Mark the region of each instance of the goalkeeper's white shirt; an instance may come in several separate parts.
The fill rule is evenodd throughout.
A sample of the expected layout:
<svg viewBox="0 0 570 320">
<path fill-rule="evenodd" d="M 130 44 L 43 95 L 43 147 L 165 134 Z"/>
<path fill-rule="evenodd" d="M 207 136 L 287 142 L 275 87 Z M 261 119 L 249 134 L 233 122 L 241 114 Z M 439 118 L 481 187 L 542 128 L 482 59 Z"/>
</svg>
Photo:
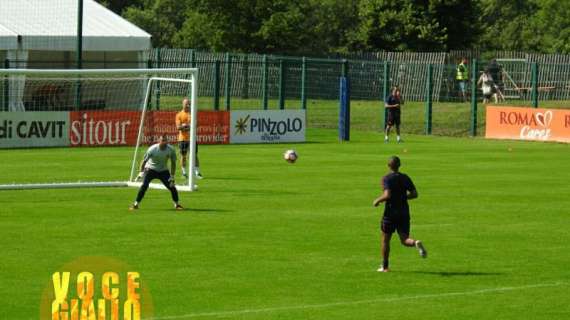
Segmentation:
<svg viewBox="0 0 570 320">
<path fill-rule="evenodd" d="M 161 150 L 158 143 L 151 146 L 147 151 L 144 156 L 144 161 L 146 161 L 145 168 L 160 172 L 169 170 L 167 164 L 168 160 L 170 159 L 175 167 L 176 165 L 176 152 L 173 146 L 167 144 L 165 150 Z"/>
</svg>

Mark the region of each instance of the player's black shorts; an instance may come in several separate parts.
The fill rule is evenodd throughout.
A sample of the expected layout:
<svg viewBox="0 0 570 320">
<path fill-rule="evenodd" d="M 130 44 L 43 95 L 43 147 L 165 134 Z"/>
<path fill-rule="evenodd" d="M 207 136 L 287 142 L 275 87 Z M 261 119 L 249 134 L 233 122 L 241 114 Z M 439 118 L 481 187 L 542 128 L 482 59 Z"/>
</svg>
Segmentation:
<svg viewBox="0 0 570 320">
<path fill-rule="evenodd" d="M 397 233 L 404 234 L 409 234 L 410 230 L 410 220 L 405 218 L 401 219 L 391 219 L 384 217 L 383 218 L 381 224 L 381 230 L 385 233 L 393 234 L 397 229 Z"/>
<path fill-rule="evenodd" d="M 169 180 L 171 175 L 169 171 L 168 170 L 162 171 L 159 172 L 151 169 L 149 169 L 145 171 L 145 172 L 143 180 L 143 185 L 144 185 L 148 186 L 152 180 L 157 179 L 158 179 L 166 186 L 164 187 L 170 188 L 170 184 Z"/>
<path fill-rule="evenodd" d="M 161 171 L 160 172 L 151 169 L 145 170 L 143 181 L 141 186 L 137 195 L 136 201 L 141 202 L 148 188 L 151 181 L 155 179 L 159 179 L 167 189 L 169 189 L 172 195 L 173 200 L 177 203 L 179 199 L 178 194 L 176 187 L 169 180 L 171 176 L 169 170 Z"/>
<path fill-rule="evenodd" d="M 179 141 L 179 145 L 180 153 L 183 154 L 187 154 L 189 150 L 189 141 Z M 196 153 L 198 153 L 198 144 L 196 144 Z"/>
<path fill-rule="evenodd" d="M 398 126 L 399 126 L 401 121 L 400 118 L 400 112 L 398 111 L 390 111 L 389 109 L 387 116 L 387 124 L 391 126 L 395 125 Z"/>
</svg>

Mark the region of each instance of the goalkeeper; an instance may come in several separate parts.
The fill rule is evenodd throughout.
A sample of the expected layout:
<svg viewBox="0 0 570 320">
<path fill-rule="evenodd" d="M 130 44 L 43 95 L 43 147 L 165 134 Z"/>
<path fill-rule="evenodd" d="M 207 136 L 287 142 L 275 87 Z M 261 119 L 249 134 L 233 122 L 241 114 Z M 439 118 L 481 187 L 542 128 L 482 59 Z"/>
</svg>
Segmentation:
<svg viewBox="0 0 570 320">
<path fill-rule="evenodd" d="M 167 139 L 165 135 L 161 135 L 159 142 L 150 147 L 145 154 L 141 167 L 141 171 L 137 177 L 137 179 L 143 178 L 143 182 L 139 190 L 135 201 L 129 209 L 134 210 L 138 209 L 141 202 L 148 188 L 151 181 L 157 178 L 160 179 L 167 189 L 170 190 L 175 209 L 182 210 L 183 208 L 179 203 L 178 193 L 176 188 L 174 178 L 176 167 L 176 153 L 174 148 L 167 143 Z M 167 165 L 169 159 L 171 163 L 171 169 L 169 172 Z"/>
</svg>

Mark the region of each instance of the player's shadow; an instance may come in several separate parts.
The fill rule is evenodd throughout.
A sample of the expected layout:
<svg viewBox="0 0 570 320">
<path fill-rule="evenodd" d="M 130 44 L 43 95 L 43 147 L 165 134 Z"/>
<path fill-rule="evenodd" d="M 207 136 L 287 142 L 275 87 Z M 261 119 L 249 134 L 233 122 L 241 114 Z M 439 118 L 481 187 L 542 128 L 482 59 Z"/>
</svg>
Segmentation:
<svg viewBox="0 0 570 320">
<path fill-rule="evenodd" d="M 304 193 L 291 191 L 275 190 L 234 190 L 230 191 L 224 190 L 208 190 L 208 193 L 217 193 L 230 194 L 236 196 L 244 196 L 242 197 L 251 196 L 263 196 L 267 197 L 271 196 L 294 195 L 299 195 Z"/>
<path fill-rule="evenodd" d="M 203 208 L 197 208 L 187 207 L 181 212 L 186 212 L 204 214 L 208 214 L 225 213 L 232 212 L 232 210 L 223 209 Z"/>
<path fill-rule="evenodd" d="M 251 181 L 256 180 L 260 180 L 259 178 L 247 177 L 225 177 L 207 176 L 208 180 L 241 180 L 245 181 L 247 180 Z"/>
<path fill-rule="evenodd" d="M 494 272 L 484 272 L 462 271 L 409 271 L 409 273 L 424 274 L 431 275 L 435 275 L 443 277 L 468 277 L 487 276 L 491 276 L 504 275 L 504 273 Z"/>
<path fill-rule="evenodd" d="M 184 214 L 190 213 L 195 214 L 216 214 L 232 212 L 233 210 L 222 209 L 208 208 L 203 208 L 183 207 L 185 208 L 181 210 L 167 209 L 163 209 L 162 211 L 171 213 Z"/>
</svg>

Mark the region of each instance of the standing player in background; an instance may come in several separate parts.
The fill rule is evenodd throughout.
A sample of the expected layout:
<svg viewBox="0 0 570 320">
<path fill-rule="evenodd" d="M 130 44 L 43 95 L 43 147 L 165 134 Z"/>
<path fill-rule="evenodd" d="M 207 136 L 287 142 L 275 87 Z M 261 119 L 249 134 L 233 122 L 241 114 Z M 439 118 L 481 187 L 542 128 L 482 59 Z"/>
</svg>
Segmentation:
<svg viewBox="0 0 570 320">
<path fill-rule="evenodd" d="M 408 202 L 406 201 L 419 197 L 412 180 L 406 174 L 399 172 L 400 160 L 397 156 L 391 156 L 387 164 L 391 171 L 382 178 L 383 193 L 372 202 L 376 208 L 380 203 L 385 202 L 385 208 L 381 224 L 382 236 L 382 252 L 383 262 L 377 272 L 389 272 L 389 263 L 390 241 L 393 233 L 397 230 L 402 245 L 409 247 L 416 247 L 421 257 L 426 259 L 427 255 L 427 251 L 420 240 L 415 240 L 409 237 L 410 227 L 410 216 Z"/>
<path fill-rule="evenodd" d="M 151 181 L 159 178 L 166 188 L 170 190 L 175 209 L 182 210 L 183 208 L 179 203 L 178 193 L 176 188 L 174 179 L 176 167 L 176 152 L 174 148 L 167 143 L 167 139 L 164 135 L 160 137 L 159 142 L 151 146 L 144 155 L 144 157 L 137 180 L 142 178 L 143 182 L 139 190 L 135 201 L 129 209 L 134 210 L 138 209 L 141 202 L 148 188 Z M 171 163 L 171 169 L 169 172 L 167 165 L 169 159 Z"/>
<path fill-rule="evenodd" d="M 188 173 L 186 172 L 187 164 L 187 160 L 186 160 L 189 149 L 190 137 L 190 120 L 191 120 L 189 112 L 190 102 L 188 98 L 184 98 L 182 102 L 182 110 L 176 114 L 175 120 L 177 129 L 179 133 L 178 136 L 178 143 L 180 151 L 181 157 L 181 161 L 182 173 L 184 177 L 188 177 Z M 201 174 L 199 169 L 198 150 L 198 144 L 194 142 L 196 146 L 195 171 L 194 173 L 197 178 L 201 179 L 203 178 Z"/>
<path fill-rule="evenodd" d="M 392 90 L 391 94 L 387 97 L 385 103 L 385 107 L 387 111 L 387 121 L 385 131 L 385 142 L 389 142 L 389 134 L 392 127 L 395 126 L 397 135 L 397 142 L 399 143 L 401 142 L 400 131 L 400 123 L 401 105 L 403 102 L 401 96 L 400 90 L 396 85 Z"/>
</svg>

